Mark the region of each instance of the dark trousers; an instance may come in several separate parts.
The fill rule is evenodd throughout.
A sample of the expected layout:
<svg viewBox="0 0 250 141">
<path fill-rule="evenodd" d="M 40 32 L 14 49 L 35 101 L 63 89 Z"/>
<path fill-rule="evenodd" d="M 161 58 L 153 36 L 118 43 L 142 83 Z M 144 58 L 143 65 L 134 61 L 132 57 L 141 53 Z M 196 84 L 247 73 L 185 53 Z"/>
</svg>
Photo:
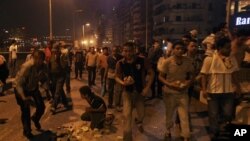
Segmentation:
<svg viewBox="0 0 250 141">
<path fill-rule="evenodd" d="M 152 94 L 151 98 L 155 98 L 155 96 L 160 97 L 162 97 L 162 82 L 160 82 L 158 78 L 159 73 L 156 69 L 155 72 L 154 70 L 155 74 L 154 80 L 151 86 Z M 156 89 L 157 87 L 157 91 Z"/>
<path fill-rule="evenodd" d="M 234 94 L 232 93 L 226 93 L 222 94 L 209 94 L 208 97 L 208 109 L 210 128 L 210 133 L 213 134 L 218 134 L 218 133 L 220 130 L 220 123 L 224 124 L 231 121 L 233 119 L 235 111 L 234 110 Z"/>
<path fill-rule="evenodd" d="M 96 128 L 100 129 L 103 128 L 104 123 L 105 119 L 105 113 L 103 112 L 95 112 L 97 113 L 91 112 L 93 113 L 89 112 L 86 112 L 81 115 L 81 120 L 86 121 L 91 121 L 90 128 L 92 129 Z"/>
<path fill-rule="evenodd" d="M 82 77 L 83 67 L 83 63 L 81 62 L 75 62 L 75 78 L 78 78 L 78 74 L 81 79 Z"/>
<path fill-rule="evenodd" d="M 71 89 L 70 84 L 70 69 L 69 67 L 66 73 L 65 79 L 66 91 L 69 92 L 70 92 Z"/>
<path fill-rule="evenodd" d="M 88 85 L 90 86 L 95 85 L 96 71 L 96 67 L 94 66 L 95 67 L 89 66 L 87 67 L 88 73 Z"/>
<path fill-rule="evenodd" d="M 52 89 L 53 97 L 53 102 L 52 107 L 56 109 L 58 104 L 60 101 L 60 99 L 62 103 L 64 106 L 68 106 L 68 103 L 67 98 L 64 91 L 63 86 L 65 81 L 65 77 L 64 73 L 63 75 L 53 74 L 55 75 L 51 75 L 52 87 L 53 91 Z"/>
<path fill-rule="evenodd" d="M 9 64 L 10 72 L 10 76 L 13 77 L 15 76 L 16 72 L 16 63 L 17 59 L 11 59 Z"/>
<path fill-rule="evenodd" d="M 111 106 L 113 105 L 114 89 L 115 85 L 115 79 L 112 79 L 108 78 L 108 90 L 109 96 L 108 101 L 108 105 Z"/>
<path fill-rule="evenodd" d="M 105 68 L 101 68 L 100 70 L 101 80 L 101 84 L 102 90 L 101 91 L 101 95 L 104 96 L 107 90 L 106 85 L 107 80 L 106 82 L 107 78 L 107 74 L 105 74 Z"/>
<path fill-rule="evenodd" d="M 31 124 L 30 109 L 30 105 L 31 105 L 30 101 L 24 101 L 17 92 L 15 88 L 14 90 L 17 103 L 20 107 L 21 111 L 21 119 L 23 127 L 23 132 L 26 133 L 30 133 L 31 131 Z M 37 90 L 31 91 L 24 91 L 25 95 L 30 96 L 32 97 L 36 106 L 36 110 L 32 117 L 34 120 L 39 121 L 44 113 L 45 109 L 45 105 L 43 101 L 42 97 L 38 89 Z"/>
</svg>

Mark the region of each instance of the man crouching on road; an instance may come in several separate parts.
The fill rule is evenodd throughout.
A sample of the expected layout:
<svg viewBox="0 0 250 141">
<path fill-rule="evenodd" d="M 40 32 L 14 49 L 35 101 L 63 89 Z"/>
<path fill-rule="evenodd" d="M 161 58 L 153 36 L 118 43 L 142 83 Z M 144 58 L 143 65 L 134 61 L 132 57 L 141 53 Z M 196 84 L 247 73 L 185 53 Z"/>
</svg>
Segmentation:
<svg viewBox="0 0 250 141">
<path fill-rule="evenodd" d="M 90 86 L 83 86 L 79 89 L 82 99 L 86 100 L 90 106 L 91 107 L 86 107 L 85 111 L 86 112 L 81 115 L 81 119 L 84 121 L 91 121 L 90 128 L 92 129 L 96 128 L 100 129 L 104 127 L 104 126 L 106 115 L 107 108 L 105 103 L 103 99 L 100 97 L 94 94 L 89 87 Z"/>
<path fill-rule="evenodd" d="M 23 135 L 27 137 L 27 138 L 31 138 L 34 136 L 31 132 L 31 119 L 34 123 L 37 129 L 41 129 L 41 125 L 40 125 L 39 121 L 44 113 L 45 105 L 43 101 L 42 97 L 39 91 L 39 82 L 42 76 L 39 76 L 45 72 L 46 70 L 46 65 L 44 64 L 45 56 L 44 52 L 40 51 L 36 51 L 35 50 L 33 59 L 30 60 L 24 63 L 21 67 L 21 68 L 17 74 L 14 83 L 15 89 L 15 94 L 17 102 L 17 103 L 20 107 L 21 111 L 21 119 L 23 126 Z M 34 114 L 30 118 L 30 103 L 31 97 L 34 101 L 36 106 L 36 110 Z"/>
</svg>

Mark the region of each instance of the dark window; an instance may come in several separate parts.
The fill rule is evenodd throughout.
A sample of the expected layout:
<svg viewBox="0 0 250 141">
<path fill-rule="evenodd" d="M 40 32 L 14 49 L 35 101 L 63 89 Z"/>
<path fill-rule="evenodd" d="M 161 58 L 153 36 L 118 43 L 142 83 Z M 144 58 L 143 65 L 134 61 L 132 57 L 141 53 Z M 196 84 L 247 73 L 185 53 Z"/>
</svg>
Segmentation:
<svg viewBox="0 0 250 141">
<path fill-rule="evenodd" d="M 163 0 L 154 0 L 154 5 L 160 4 Z"/>
<path fill-rule="evenodd" d="M 209 3 L 208 7 L 208 11 L 212 11 L 213 10 L 213 6 L 212 3 Z"/>
<path fill-rule="evenodd" d="M 154 10 L 154 14 L 155 16 L 160 14 L 164 12 L 166 9 L 165 5 L 162 5 L 158 7 Z"/>
<path fill-rule="evenodd" d="M 197 8 L 197 4 L 196 3 L 192 3 L 192 9 L 196 9 Z"/>
<path fill-rule="evenodd" d="M 176 21 L 181 21 L 181 16 L 176 16 Z"/>
</svg>

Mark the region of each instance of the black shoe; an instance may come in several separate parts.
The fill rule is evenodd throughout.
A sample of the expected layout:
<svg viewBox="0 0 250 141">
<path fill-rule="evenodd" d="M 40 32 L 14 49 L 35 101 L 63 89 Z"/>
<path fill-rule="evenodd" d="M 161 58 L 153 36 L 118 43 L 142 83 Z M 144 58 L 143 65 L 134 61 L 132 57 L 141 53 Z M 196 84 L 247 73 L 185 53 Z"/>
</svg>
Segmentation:
<svg viewBox="0 0 250 141">
<path fill-rule="evenodd" d="M 34 137 L 34 135 L 30 132 L 24 132 L 23 134 L 26 138 L 30 139 Z"/>
<path fill-rule="evenodd" d="M 41 128 L 41 126 L 38 120 L 37 120 L 33 117 L 31 117 L 31 119 L 34 123 L 35 126 L 37 130 L 40 130 Z"/>
</svg>

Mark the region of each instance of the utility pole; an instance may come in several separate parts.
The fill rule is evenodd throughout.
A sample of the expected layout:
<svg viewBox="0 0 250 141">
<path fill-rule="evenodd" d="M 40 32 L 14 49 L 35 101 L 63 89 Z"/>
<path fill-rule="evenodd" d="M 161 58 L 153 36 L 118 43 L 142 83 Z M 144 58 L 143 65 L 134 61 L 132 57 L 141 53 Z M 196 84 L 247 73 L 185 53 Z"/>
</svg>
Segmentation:
<svg viewBox="0 0 250 141">
<path fill-rule="evenodd" d="M 52 25 L 52 4 L 51 0 L 49 0 L 49 33 L 50 31 L 49 35 L 49 39 L 52 40 L 53 40 L 53 36 Z"/>
<path fill-rule="evenodd" d="M 145 28 L 146 26 L 146 30 L 145 35 L 146 33 L 145 38 L 145 43 L 146 51 L 148 51 L 148 0 L 146 0 L 146 13 L 145 11 L 146 15 L 146 23 Z"/>
</svg>

